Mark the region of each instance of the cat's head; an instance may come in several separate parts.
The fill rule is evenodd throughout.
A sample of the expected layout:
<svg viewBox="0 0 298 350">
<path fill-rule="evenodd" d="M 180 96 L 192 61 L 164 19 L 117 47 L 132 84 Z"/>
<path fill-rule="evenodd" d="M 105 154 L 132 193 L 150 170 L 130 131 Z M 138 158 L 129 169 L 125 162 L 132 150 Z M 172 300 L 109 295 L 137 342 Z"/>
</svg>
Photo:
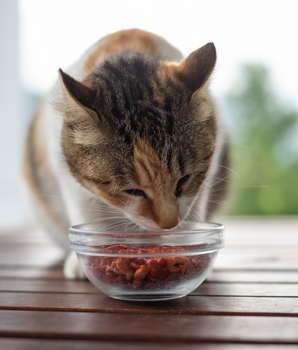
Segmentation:
<svg viewBox="0 0 298 350">
<path fill-rule="evenodd" d="M 174 227 L 187 216 L 202 185 L 208 171 L 215 146 L 216 124 L 213 107 L 209 99 L 206 84 L 216 63 L 216 52 L 213 44 L 208 44 L 189 55 L 181 64 L 163 62 L 151 56 L 133 52 L 128 52 L 113 56 L 94 69 L 92 73 L 81 83 L 60 70 L 60 80 L 62 85 L 64 98 L 62 110 L 64 115 L 64 122 L 62 132 L 62 147 L 65 159 L 72 174 L 83 186 L 109 204 L 124 212 L 128 218 L 143 228 L 151 230 L 168 229 Z"/>
</svg>

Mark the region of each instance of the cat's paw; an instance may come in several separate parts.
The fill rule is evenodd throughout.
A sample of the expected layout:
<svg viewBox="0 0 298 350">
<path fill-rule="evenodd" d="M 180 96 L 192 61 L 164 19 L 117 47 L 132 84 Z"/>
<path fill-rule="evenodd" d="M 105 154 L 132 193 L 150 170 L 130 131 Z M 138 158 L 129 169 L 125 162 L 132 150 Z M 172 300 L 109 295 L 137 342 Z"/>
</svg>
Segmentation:
<svg viewBox="0 0 298 350">
<path fill-rule="evenodd" d="M 80 265 L 75 252 L 71 252 L 67 257 L 64 263 L 64 267 L 63 271 L 66 278 L 71 279 L 86 279 L 85 273 L 83 271 Z"/>
</svg>

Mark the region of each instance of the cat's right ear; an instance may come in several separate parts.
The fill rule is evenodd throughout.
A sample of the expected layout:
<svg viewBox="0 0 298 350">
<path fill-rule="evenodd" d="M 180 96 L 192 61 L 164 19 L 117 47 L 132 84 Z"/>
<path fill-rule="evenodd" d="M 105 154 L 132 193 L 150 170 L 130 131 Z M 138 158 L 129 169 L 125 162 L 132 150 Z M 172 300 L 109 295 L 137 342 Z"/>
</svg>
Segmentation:
<svg viewBox="0 0 298 350">
<path fill-rule="evenodd" d="M 216 51 L 215 47 L 213 43 L 209 43 L 204 46 L 193 52 L 177 66 L 172 66 L 173 71 L 177 78 L 185 84 L 191 91 L 193 93 L 198 90 L 205 85 L 209 78 L 215 66 L 216 62 Z"/>
<path fill-rule="evenodd" d="M 96 97 L 96 91 L 94 88 L 86 86 L 86 85 L 76 80 L 69 75 L 63 72 L 60 68 L 58 72 L 59 73 L 59 77 L 65 93 L 78 105 L 82 108 L 90 115 L 94 117 L 98 118 L 96 112 L 92 109 L 92 105 Z"/>
</svg>

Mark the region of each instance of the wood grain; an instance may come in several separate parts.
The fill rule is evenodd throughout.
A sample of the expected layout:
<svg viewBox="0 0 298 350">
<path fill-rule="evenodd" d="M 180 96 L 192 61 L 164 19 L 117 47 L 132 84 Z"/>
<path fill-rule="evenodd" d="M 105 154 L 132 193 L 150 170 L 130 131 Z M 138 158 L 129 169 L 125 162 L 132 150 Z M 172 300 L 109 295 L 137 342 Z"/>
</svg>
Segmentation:
<svg viewBox="0 0 298 350">
<path fill-rule="evenodd" d="M 261 269 L 282 270 L 294 270 L 298 271 L 298 246 L 276 247 L 269 249 L 263 249 L 259 247 L 233 247 L 227 246 L 219 252 L 218 256 L 214 265 L 215 269 L 235 269 L 239 270 L 244 269 L 253 269 L 257 270 Z"/>
<path fill-rule="evenodd" d="M 178 300 L 158 302 L 127 302 L 113 299 L 101 294 L 87 294 L 48 293 L 0 292 L 0 309 L 5 310 L 38 310 L 80 312 L 98 312 L 121 313 L 150 314 L 169 314 L 192 315 L 239 315 L 262 316 L 298 316 L 298 299 L 294 298 L 238 297 L 219 297 L 197 296 L 189 296 Z"/>
<path fill-rule="evenodd" d="M 254 283 L 222 283 L 210 282 L 208 283 L 204 283 L 191 294 L 192 295 L 225 296 L 235 296 L 242 297 L 240 296 L 261 297 L 267 297 L 271 296 L 278 297 L 298 297 L 298 284 L 280 284 L 270 283 L 266 284 Z"/>
<path fill-rule="evenodd" d="M 266 284 L 252 283 L 224 283 L 211 282 L 207 283 L 204 283 L 190 294 L 199 296 L 203 295 L 208 296 L 261 296 L 290 297 L 298 297 L 298 284 L 275 284 L 270 283 Z M 20 279 L 6 279 L 2 278 L 0 281 L 0 291 L 25 292 L 42 292 L 61 293 L 102 294 L 99 290 L 88 281 L 80 280 L 76 281 L 63 279 L 59 280 Z"/>
<path fill-rule="evenodd" d="M 271 283 L 294 284 L 298 284 L 298 273 L 294 271 L 251 271 L 241 270 L 237 271 L 229 270 L 213 270 L 207 279 L 205 283 L 213 282 L 220 283 L 256 283 L 260 284 Z M 32 279 L 51 280 L 55 279 L 64 280 L 65 278 L 60 265 L 51 265 L 53 266 L 37 267 L 26 266 L 15 268 L 10 268 L 9 266 L 5 268 L 0 268 L 0 278 L 21 279 Z"/>
<path fill-rule="evenodd" d="M 246 269 L 236 271 L 227 269 L 223 270 L 214 269 L 208 277 L 206 281 L 215 282 L 223 282 L 238 283 L 238 282 L 249 283 L 298 283 L 298 272 L 294 271 L 282 271 L 268 270 L 264 271 L 260 270 L 244 270 Z"/>
<path fill-rule="evenodd" d="M 15 278 L 19 279 L 21 278 L 28 279 L 28 278 L 44 280 L 44 279 L 49 280 L 60 280 L 65 279 L 63 272 L 60 265 L 57 270 L 57 266 L 48 266 L 44 268 L 34 268 L 30 267 L 20 268 L 21 267 L 13 268 L 14 267 L 8 268 L 0 268 L 0 279 L 3 278 L 11 278 L 11 279 Z"/>
<path fill-rule="evenodd" d="M 206 341 L 210 342 L 249 343 L 288 344 L 298 344 L 298 319 L 290 317 L 271 317 L 221 316 L 167 315 L 147 315 L 141 314 L 137 316 L 133 314 L 56 312 L 31 311 L 0 311 L 0 336 L 15 337 L 78 339 L 84 340 L 89 339 L 112 341 L 136 341 L 193 342 Z"/>
<path fill-rule="evenodd" d="M 263 217 L 255 218 L 248 217 L 244 218 L 235 218 L 231 219 L 227 218 L 222 218 L 225 228 L 226 242 L 227 246 L 238 245 L 244 246 L 251 245 L 260 245 L 265 249 L 269 246 L 275 245 L 279 246 L 286 245 L 290 246 L 294 244 L 298 245 L 298 238 L 297 234 L 298 230 L 298 221 L 297 217 L 281 217 L 277 218 L 269 217 Z M 281 235 L 283 238 L 281 241 Z"/>
<path fill-rule="evenodd" d="M 37 292 L 65 293 L 69 293 L 90 294 L 88 293 L 103 294 L 98 289 L 87 280 L 69 280 L 65 279 L 57 280 L 51 280 L 29 279 L 0 279 L 0 291 Z"/>
<path fill-rule="evenodd" d="M 298 246 L 266 250 L 252 248 L 243 248 L 235 247 L 233 248 L 227 247 L 220 251 L 214 265 L 214 269 L 219 270 L 225 270 L 229 269 L 236 270 L 250 269 L 251 270 L 273 270 L 278 271 L 285 270 L 298 272 Z M 21 266 L 30 266 L 35 267 L 46 266 L 59 263 L 65 258 L 65 254 L 63 250 L 57 249 L 53 246 L 33 247 L 23 247 L 22 246 L 9 248 L 5 247 L 0 248 L 0 266 L 4 267 L 8 266 L 12 266 L 16 267 Z"/>
<path fill-rule="evenodd" d="M 53 255 L 54 254 L 61 254 L 65 255 L 64 251 L 58 247 L 54 244 L 41 244 L 31 243 L 26 245 L 6 244 L 1 244 L 0 249 L 0 253 L 1 257 L 7 257 L 11 256 L 15 257 L 17 254 L 21 254 L 24 256 L 28 256 L 32 255 L 36 256 L 41 256 L 44 254 L 48 255 L 49 254 Z"/>
<path fill-rule="evenodd" d="M 185 350 L 281 350 L 281 345 L 259 345 L 255 344 L 251 345 L 247 344 L 223 344 L 217 343 L 213 344 L 201 343 L 192 344 L 184 343 L 168 343 L 164 342 L 160 343 L 152 342 L 148 343 L 132 342 L 121 342 L 99 341 L 64 340 L 34 339 L 29 339 L 23 338 L 19 339 L 13 338 L 0 338 L 0 349 L 17 350 L 65 350 L 125 350 Z M 282 350 L 293 350 L 298 348 L 294 345 L 288 345 L 282 344 Z"/>
<path fill-rule="evenodd" d="M 62 268 L 62 263 L 63 261 L 61 256 L 59 256 L 50 254 L 43 256 L 39 255 L 31 256 L 18 255 L 17 259 L 14 258 L 16 257 L 11 256 L 6 259 L 5 257 L 0 257 L 0 267 L 3 268 L 23 268 L 26 266 L 29 268 L 35 268 L 46 267 L 50 265 L 55 265 L 59 264 Z"/>
<path fill-rule="evenodd" d="M 29 243 L 32 244 L 36 243 L 37 244 L 53 244 L 54 240 L 48 235 L 44 232 L 40 230 L 33 229 L 31 228 L 17 227 L 12 229 L 8 228 L 9 229 L 0 228 L 0 239 L 3 244 L 8 244 L 12 243 L 16 245 L 21 245 Z"/>
</svg>

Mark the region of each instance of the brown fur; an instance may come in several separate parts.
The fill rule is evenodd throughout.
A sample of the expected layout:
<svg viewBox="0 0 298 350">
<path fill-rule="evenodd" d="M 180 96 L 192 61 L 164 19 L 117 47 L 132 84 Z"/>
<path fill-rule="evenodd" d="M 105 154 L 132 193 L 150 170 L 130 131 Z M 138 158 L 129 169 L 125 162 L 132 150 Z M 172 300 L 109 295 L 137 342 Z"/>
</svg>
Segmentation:
<svg viewBox="0 0 298 350">
<path fill-rule="evenodd" d="M 92 53 L 88 59 L 85 64 L 85 71 L 88 75 L 99 62 L 99 60 L 107 59 L 111 56 L 128 50 L 145 53 L 149 53 L 153 55 L 158 55 L 158 49 L 152 35 L 148 32 L 142 30 L 136 29 L 131 29 L 129 30 L 125 30 L 111 34 L 104 38 L 104 40 L 100 46 Z"/>
<path fill-rule="evenodd" d="M 171 68 L 172 74 L 176 75 L 180 81 L 184 82 L 193 92 L 201 88 L 208 80 L 215 66 L 216 62 L 216 51 L 213 43 L 209 43 L 201 48 L 193 52 L 179 65 L 172 65 Z"/>
<path fill-rule="evenodd" d="M 179 215 L 177 201 L 175 195 L 175 191 L 177 183 L 177 179 L 173 178 L 173 174 L 168 171 L 161 162 L 158 156 L 151 146 L 145 140 L 139 140 L 135 146 L 134 151 L 135 177 L 137 188 L 147 189 L 147 201 L 142 201 L 138 209 L 139 214 L 147 219 L 156 223 L 161 227 L 165 229 L 175 226 L 179 223 Z"/>
</svg>

